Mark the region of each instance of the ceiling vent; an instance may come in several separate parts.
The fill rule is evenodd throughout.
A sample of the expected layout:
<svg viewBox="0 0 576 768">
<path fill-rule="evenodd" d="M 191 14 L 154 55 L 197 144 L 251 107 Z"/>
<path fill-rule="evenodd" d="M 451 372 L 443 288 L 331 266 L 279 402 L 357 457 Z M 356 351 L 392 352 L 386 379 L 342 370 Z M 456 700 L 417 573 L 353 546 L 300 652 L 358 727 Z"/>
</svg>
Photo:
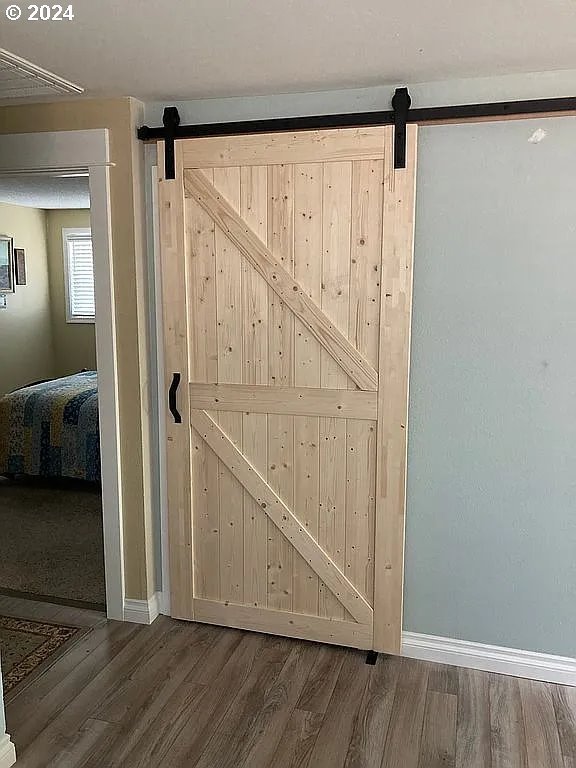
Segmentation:
<svg viewBox="0 0 576 768">
<path fill-rule="evenodd" d="M 0 48 L 0 99 L 23 98 L 60 95 L 72 93 L 78 94 L 83 92 L 83 88 L 47 71 L 20 57 Z"/>
</svg>

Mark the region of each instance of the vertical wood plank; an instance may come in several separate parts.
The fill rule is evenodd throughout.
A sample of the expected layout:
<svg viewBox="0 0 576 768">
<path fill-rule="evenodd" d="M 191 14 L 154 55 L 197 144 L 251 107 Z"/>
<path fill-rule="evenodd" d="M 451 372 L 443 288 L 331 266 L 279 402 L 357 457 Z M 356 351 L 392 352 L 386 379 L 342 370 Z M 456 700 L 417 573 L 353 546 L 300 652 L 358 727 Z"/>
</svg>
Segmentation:
<svg viewBox="0 0 576 768">
<path fill-rule="evenodd" d="M 322 164 L 295 165 L 294 174 L 295 201 L 294 224 L 294 276 L 312 299 L 320 305 L 321 298 L 322 228 Z M 294 514 L 317 540 L 319 527 L 319 418 L 305 416 L 294 417 L 294 475 L 295 501 Z M 320 387 L 320 345 L 304 325 L 296 318 L 294 334 L 294 382 L 296 386 Z M 318 577 L 298 553 L 294 553 L 293 572 L 293 611 L 314 615 L 318 615 Z"/>
<path fill-rule="evenodd" d="M 240 253 L 220 229 L 216 227 L 215 238 L 217 329 L 218 349 L 218 381 L 222 383 L 241 383 L 243 372 L 242 285 L 242 267 Z M 218 461 L 220 520 L 220 600 L 242 603 L 244 599 L 244 530 L 243 488 L 223 463 Z M 236 167 L 214 169 L 214 185 L 236 210 L 240 210 L 240 169 Z M 242 414 L 221 412 L 217 416 L 217 420 L 224 431 L 238 447 L 242 447 Z"/>
<path fill-rule="evenodd" d="M 383 161 L 356 161 L 352 165 L 351 189 L 350 288 L 348 336 L 359 351 L 376 366 L 378 362 L 380 303 L 380 280 L 382 241 Z M 372 605 L 374 598 L 374 567 L 376 439 L 375 425 L 348 419 L 347 426 L 347 444 L 346 549 L 346 571 L 348 578 L 361 589 Z M 355 389 L 354 383 L 349 379 L 348 388 Z"/>
<path fill-rule="evenodd" d="M 381 283 L 378 411 L 375 546 L 375 582 L 374 649 L 399 654 L 401 645 L 404 555 L 408 389 L 413 254 L 417 127 L 412 125 L 407 128 L 407 165 L 405 169 L 394 170 L 392 157 L 393 145 L 393 127 L 385 130 L 386 144 Z"/>
<path fill-rule="evenodd" d="M 576 765 L 576 688 L 572 687 L 556 685 L 552 687 L 552 693 L 557 722 L 562 753 L 566 764 L 566 768 L 572 768 L 572 764 Z"/>
<path fill-rule="evenodd" d="M 346 655 L 336 686 L 308 764 L 312 768 L 342 768 L 344 764 L 357 716 L 370 676 L 370 667 L 362 662 L 360 654 L 348 651 Z"/>
<path fill-rule="evenodd" d="M 303 768 L 308 765 L 311 753 L 323 720 L 323 716 L 316 713 L 294 709 L 285 729 L 277 749 L 268 768 Z"/>
<path fill-rule="evenodd" d="M 192 554 L 193 538 L 190 458 L 189 395 L 187 384 L 189 370 L 187 286 L 182 277 L 187 272 L 190 255 L 188 249 L 189 244 L 185 235 L 185 205 L 182 176 L 183 172 L 181 147 L 175 146 L 176 177 L 173 181 L 164 179 L 163 143 L 158 143 L 158 196 L 159 214 L 164 342 L 164 391 L 168 391 L 173 373 L 179 372 L 183 379 L 179 392 L 178 406 L 182 416 L 182 423 L 177 425 L 169 415 L 166 420 L 166 453 L 170 566 L 171 609 L 174 616 L 193 619 L 193 581 Z"/>
<path fill-rule="evenodd" d="M 293 166 L 276 165 L 268 167 L 268 244 L 274 255 L 292 275 L 294 270 L 293 207 L 294 189 Z M 294 417 L 269 414 L 268 419 L 268 482 L 289 507 L 293 509 L 294 497 Z M 269 288 L 269 385 L 289 385 L 294 383 L 294 315 L 273 291 Z M 270 608 L 291 611 L 292 605 L 293 548 L 272 522 L 268 520 L 268 604 Z"/>
<path fill-rule="evenodd" d="M 356 718 L 348 752 L 346 757 L 345 768 L 370 768 L 380 765 L 384 752 L 397 684 L 403 661 L 399 658 L 390 656 L 380 659 L 373 670 Z"/>
<path fill-rule="evenodd" d="M 382 768 L 417 768 L 419 760 L 420 748 L 425 708 L 429 667 L 428 663 L 411 660 L 402 667 L 398 680 L 382 764 Z"/>
<path fill-rule="evenodd" d="M 544 765 L 548 768 L 564 768 L 564 762 L 561 752 L 558 729 L 550 685 L 546 683 L 524 679 L 518 679 L 526 738 L 527 762 L 529 768 L 539 768 Z"/>
<path fill-rule="evenodd" d="M 216 302 L 215 224 L 193 200 L 186 199 L 187 222 L 186 227 L 189 252 L 187 278 L 189 300 L 188 307 L 188 332 L 190 355 L 189 375 L 192 382 L 216 382 L 218 378 L 218 348 Z M 216 599 L 220 599 L 220 514 L 218 468 L 218 459 L 195 431 L 191 429 L 192 453 L 193 516 L 196 533 L 194 547 L 195 596 Z M 213 182 L 213 172 L 209 169 L 205 174 Z"/>
<path fill-rule="evenodd" d="M 268 385 L 268 288 L 263 280 L 244 258 L 242 263 L 244 366 L 243 384 Z M 244 602 L 259 607 L 265 607 L 267 603 L 267 518 L 252 497 L 244 490 Z M 267 168 L 263 166 L 241 168 L 241 196 L 240 211 L 242 216 L 263 241 L 267 242 Z M 263 477 L 267 477 L 268 418 L 266 414 L 243 413 L 243 453 Z"/>
<path fill-rule="evenodd" d="M 383 201 L 384 165 L 383 160 L 354 161 L 352 169 L 352 203 L 350 273 L 349 338 L 366 359 L 377 368 L 379 349 L 380 291 Z"/>
<path fill-rule="evenodd" d="M 454 768 L 455 764 L 457 700 L 456 695 L 428 691 L 427 695 L 419 763 L 419 768 Z"/>
<path fill-rule="evenodd" d="M 374 521 L 376 454 L 376 433 L 375 424 L 371 422 L 347 419 L 346 487 L 346 575 L 350 580 L 362 593 L 371 605 L 374 605 Z"/>
<path fill-rule="evenodd" d="M 484 672 L 460 667 L 459 672 L 458 719 L 456 753 L 456 768 L 485 768 L 491 765 L 489 698 L 488 676 Z"/>
<path fill-rule="evenodd" d="M 349 300 L 352 164 L 347 162 L 325 164 L 323 176 L 322 225 L 322 264 L 321 307 L 339 330 L 348 333 Z M 346 546 L 346 458 L 346 421 L 339 419 L 320 418 L 320 512 L 319 533 L 320 543 L 340 566 L 345 566 Z M 335 389 L 348 387 L 348 376 L 323 349 L 321 355 L 321 386 Z M 345 612 L 341 605 L 324 584 L 320 584 L 320 595 L 319 606 L 321 615 L 336 618 L 344 618 Z"/>
<path fill-rule="evenodd" d="M 219 600 L 220 596 L 220 531 L 218 481 L 218 459 L 196 430 L 191 427 L 192 451 L 194 521 L 195 531 L 194 584 L 194 597 Z"/>
<path fill-rule="evenodd" d="M 501 675 L 491 674 L 489 679 L 492 768 L 527 768 L 526 738 L 523 719 L 518 680 L 512 677 Z"/>
</svg>

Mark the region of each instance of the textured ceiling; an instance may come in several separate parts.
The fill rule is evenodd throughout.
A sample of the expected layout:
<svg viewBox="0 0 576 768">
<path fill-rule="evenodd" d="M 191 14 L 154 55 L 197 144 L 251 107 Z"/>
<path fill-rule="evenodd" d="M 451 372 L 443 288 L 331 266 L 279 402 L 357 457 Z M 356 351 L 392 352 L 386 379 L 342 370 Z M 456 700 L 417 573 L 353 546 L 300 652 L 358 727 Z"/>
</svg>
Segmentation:
<svg viewBox="0 0 576 768">
<path fill-rule="evenodd" d="M 84 177 L 76 178 L 60 178 L 40 175 L 4 176 L 0 175 L 0 203 L 8 203 L 16 205 L 47 209 L 59 209 L 90 208 L 90 202 L 88 184 L 88 178 Z"/>
<path fill-rule="evenodd" d="M 306 91 L 425 81 L 575 68 L 574 31 L 576 27 L 576 0 L 438 0 L 426 3 L 421 0 L 286 0 L 280 3 L 267 0 L 173 0 L 168 4 L 147 0 L 75 0 L 73 21 L 45 22 L 9 21 L 0 13 L 0 44 L 17 54 L 85 87 L 88 95 L 131 95 L 147 101 Z"/>
</svg>

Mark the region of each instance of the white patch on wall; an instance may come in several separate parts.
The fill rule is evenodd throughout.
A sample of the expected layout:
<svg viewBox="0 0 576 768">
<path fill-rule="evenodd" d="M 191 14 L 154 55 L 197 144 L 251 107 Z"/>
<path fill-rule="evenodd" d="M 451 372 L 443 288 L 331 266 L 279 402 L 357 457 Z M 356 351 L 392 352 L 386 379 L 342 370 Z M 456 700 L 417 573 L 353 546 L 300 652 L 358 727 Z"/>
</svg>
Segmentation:
<svg viewBox="0 0 576 768">
<path fill-rule="evenodd" d="M 547 131 L 541 128 L 537 128 L 532 134 L 529 139 L 528 138 L 529 143 L 537 144 L 544 140 L 547 136 Z"/>
<path fill-rule="evenodd" d="M 52 73 L 0 47 L 0 100 L 3 99 L 58 95 L 70 93 L 83 93 L 83 88 Z"/>
<path fill-rule="evenodd" d="M 2 294 L 0 294 L 0 310 L 8 308 L 7 307 L 7 303 L 6 296 Z"/>
</svg>

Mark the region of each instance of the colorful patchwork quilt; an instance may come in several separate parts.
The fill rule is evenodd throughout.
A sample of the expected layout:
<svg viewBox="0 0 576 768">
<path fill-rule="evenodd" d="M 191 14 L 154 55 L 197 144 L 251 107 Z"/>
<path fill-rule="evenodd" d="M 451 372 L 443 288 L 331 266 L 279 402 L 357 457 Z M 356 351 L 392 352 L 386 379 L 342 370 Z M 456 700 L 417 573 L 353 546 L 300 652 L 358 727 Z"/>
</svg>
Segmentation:
<svg viewBox="0 0 576 768">
<path fill-rule="evenodd" d="M 67 477 L 96 482 L 101 480 L 97 382 L 97 372 L 87 371 L 70 376 L 29 386 L 0 397 L 0 474 L 23 474 L 48 477 Z"/>
</svg>

